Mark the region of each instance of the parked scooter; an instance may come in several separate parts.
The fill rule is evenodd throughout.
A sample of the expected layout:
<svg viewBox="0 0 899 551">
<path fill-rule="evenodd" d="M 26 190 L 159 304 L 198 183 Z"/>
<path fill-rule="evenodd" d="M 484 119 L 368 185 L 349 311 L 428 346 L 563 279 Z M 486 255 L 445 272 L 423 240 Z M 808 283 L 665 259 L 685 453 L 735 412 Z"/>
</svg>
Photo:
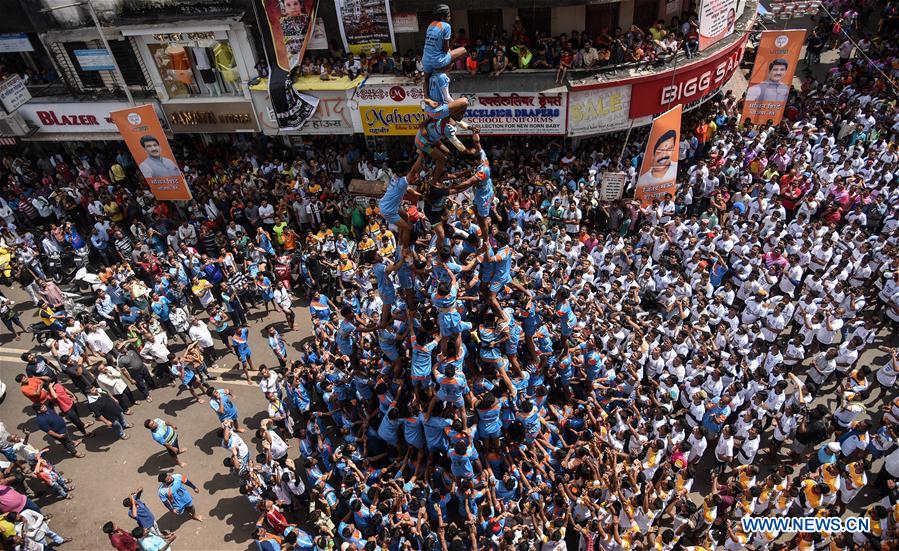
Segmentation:
<svg viewBox="0 0 899 551">
<path fill-rule="evenodd" d="M 62 264 L 62 258 L 60 253 L 56 252 L 50 252 L 46 254 L 45 267 L 45 273 L 58 284 L 62 283 L 67 280 Z"/>
<path fill-rule="evenodd" d="M 72 279 L 73 287 L 82 293 L 88 292 L 95 293 L 100 289 L 103 284 L 102 281 L 97 274 L 90 272 L 86 266 L 82 266 L 77 270 Z"/>
</svg>

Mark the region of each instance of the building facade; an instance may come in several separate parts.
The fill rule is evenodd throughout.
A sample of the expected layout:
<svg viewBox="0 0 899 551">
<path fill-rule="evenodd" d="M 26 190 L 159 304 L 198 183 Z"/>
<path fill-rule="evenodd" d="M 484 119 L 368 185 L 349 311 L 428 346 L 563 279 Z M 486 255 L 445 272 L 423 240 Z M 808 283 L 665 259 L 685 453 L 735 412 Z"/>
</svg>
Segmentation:
<svg viewBox="0 0 899 551">
<path fill-rule="evenodd" d="M 119 140 L 108 112 L 127 106 L 126 87 L 137 104 L 153 104 L 168 134 L 200 134 L 210 139 L 261 133 L 290 140 L 292 136 L 360 133 L 370 137 L 410 136 L 421 117 L 421 86 L 400 69 L 408 56 L 418 55 L 434 4 L 420 0 L 341 0 L 343 20 L 339 22 L 334 0 L 305 1 L 318 10 L 304 57 L 319 64 L 342 54 L 347 17 L 368 21 L 367 13 L 389 13 L 397 71 L 382 71 L 364 78 L 303 76 L 294 81 L 294 90 L 319 103 L 303 127 L 286 131 L 277 126 L 268 93 L 265 51 L 259 13 L 272 1 L 283 11 L 285 0 L 90 0 L 0 0 L 0 8 L 18 15 L 0 23 L 0 94 L 4 110 L 0 115 L 0 137 L 19 140 Z M 488 134 L 557 135 L 575 137 L 618 131 L 641 125 L 677 103 L 692 107 L 713 96 L 738 71 L 757 3 L 734 0 L 735 24 L 719 41 L 699 52 L 684 51 L 639 60 L 640 40 L 653 40 L 666 27 L 673 36 L 704 8 L 687 0 L 562 1 L 460 0 L 452 3 L 453 42 L 470 47 L 473 66 L 461 61 L 453 75 L 452 93 L 469 97 L 471 108 L 468 116 Z M 598 46 L 600 57 L 609 51 L 621 58 L 586 68 L 571 67 L 562 79 L 545 51 L 565 52 L 559 43 Z M 490 49 L 502 46 L 520 56 L 545 62 L 493 76 L 496 61 Z M 372 48 L 372 61 L 381 54 Z M 370 24 L 385 25 L 375 17 Z"/>
</svg>

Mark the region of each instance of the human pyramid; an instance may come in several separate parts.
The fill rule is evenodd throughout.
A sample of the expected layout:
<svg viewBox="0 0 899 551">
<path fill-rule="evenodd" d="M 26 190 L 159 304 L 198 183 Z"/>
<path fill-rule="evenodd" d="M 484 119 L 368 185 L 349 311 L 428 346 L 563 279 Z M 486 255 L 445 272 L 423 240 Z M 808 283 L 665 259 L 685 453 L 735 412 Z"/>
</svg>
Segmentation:
<svg viewBox="0 0 899 551">
<path fill-rule="evenodd" d="M 446 197 L 474 187 L 474 204 L 478 221 L 478 229 L 486 233 L 490 219 L 489 214 L 494 195 L 489 161 L 480 143 L 479 129 L 463 121 L 469 103 L 466 98 L 453 99 L 449 91 L 450 79 L 448 73 L 455 61 L 467 55 L 466 47 L 450 48 L 452 33 L 450 22 L 451 14 L 449 6 L 442 4 L 434 10 L 434 19 L 426 31 L 422 60 L 425 75 L 423 109 L 429 115 L 420 125 L 414 141 L 418 156 L 407 176 L 392 179 L 379 203 L 381 214 L 387 222 L 398 230 L 403 254 L 409 251 L 411 227 L 408 212 L 401 209 L 404 198 L 416 200 L 424 198 L 427 208 L 428 217 L 443 247 L 449 229 L 443 216 L 443 203 Z M 450 174 L 448 180 L 458 180 L 453 186 L 445 186 L 443 179 L 450 150 L 444 142 L 449 142 L 459 152 L 477 159 L 469 177 L 461 179 L 462 173 Z M 430 157 L 436 163 L 429 179 L 422 181 L 417 190 L 408 188 L 420 180 L 424 156 Z M 457 135 L 458 129 L 469 130 L 473 133 L 473 147 L 466 147 Z"/>
</svg>

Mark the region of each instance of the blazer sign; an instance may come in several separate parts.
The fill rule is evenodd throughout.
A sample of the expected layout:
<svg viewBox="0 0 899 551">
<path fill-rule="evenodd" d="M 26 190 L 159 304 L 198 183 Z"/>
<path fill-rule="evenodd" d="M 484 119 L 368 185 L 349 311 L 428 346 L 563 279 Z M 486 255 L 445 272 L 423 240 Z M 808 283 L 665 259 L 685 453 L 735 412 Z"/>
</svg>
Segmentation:
<svg viewBox="0 0 899 551">
<path fill-rule="evenodd" d="M 118 130 L 110 117 L 110 112 L 117 109 L 128 107 L 127 103 L 108 102 L 88 103 L 37 103 L 33 100 L 19 107 L 17 112 L 32 126 L 37 128 L 37 133 L 97 133 L 112 132 L 117 134 Z"/>
</svg>

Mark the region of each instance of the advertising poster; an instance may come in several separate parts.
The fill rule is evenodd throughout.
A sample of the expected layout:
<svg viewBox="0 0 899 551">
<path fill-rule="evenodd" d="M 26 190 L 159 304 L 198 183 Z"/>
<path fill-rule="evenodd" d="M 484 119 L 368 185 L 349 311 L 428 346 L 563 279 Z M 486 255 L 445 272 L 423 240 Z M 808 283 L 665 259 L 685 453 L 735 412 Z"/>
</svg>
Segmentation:
<svg viewBox="0 0 899 551">
<path fill-rule="evenodd" d="M 704 50 L 733 33 L 737 16 L 737 0 L 702 0 L 700 7 L 699 26 L 699 47 L 700 51 Z"/>
<path fill-rule="evenodd" d="M 356 131 L 353 114 L 347 103 L 348 91 L 343 90 L 335 91 L 315 91 L 308 93 L 319 101 L 318 106 L 314 114 L 298 134 L 304 135 L 351 135 Z"/>
<path fill-rule="evenodd" d="M 7 114 L 12 114 L 20 107 L 29 101 L 32 97 L 26 86 L 25 82 L 16 74 L 10 75 L 0 81 L 0 104 Z"/>
<path fill-rule="evenodd" d="M 492 94 L 467 94 L 469 105 L 465 118 L 468 123 L 479 127 L 481 135 L 565 135 L 566 107 L 565 94 L 521 93 L 494 93 Z"/>
<path fill-rule="evenodd" d="M 417 132 L 419 123 L 427 119 L 427 114 L 421 109 L 421 101 L 424 96 L 421 86 L 407 85 L 394 85 L 385 83 L 360 86 L 356 92 L 354 101 L 358 106 L 360 123 L 364 134 L 372 136 L 414 136 Z"/>
<path fill-rule="evenodd" d="M 713 93 L 727 83 L 739 68 L 744 54 L 744 48 L 748 34 L 733 43 L 713 54 L 708 58 L 647 77 L 634 80 L 631 85 L 630 117 L 635 118 L 647 115 L 656 115 L 669 109 L 678 104 L 689 105 Z"/>
<path fill-rule="evenodd" d="M 753 68 L 744 100 L 743 118 L 758 124 L 771 120 L 775 125 L 780 124 L 792 84 L 792 82 L 806 34 L 806 30 L 785 30 L 783 31 L 766 31 L 762 33 Z"/>
<path fill-rule="evenodd" d="M 663 199 L 666 194 L 675 195 L 678 160 L 678 151 L 682 112 L 682 106 L 678 105 L 657 118 L 653 123 L 640 169 L 635 191 L 635 199 L 639 200 L 644 206 Z"/>
<path fill-rule="evenodd" d="M 190 200 L 192 196 L 181 171 L 176 161 L 153 106 L 148 104 L 114 111 L 109 114 L 119 131 L 153 195 L 159 200 Z"/>
<path fill-rule="evenodd" d="M 631 85 L 625 85 L 612 87 L 569 92 L 568 119 L 568 135 L 573 136 L 585 136 L 617 131 L 627 129 L 630 123 L 629 110 L 631 99 Z"/>
<path fill-rule="evenodd" d="M 30 52 L 34 50 L 26 33 L 0 33 L 0 53 L 19 52 Z"/>
<path fill-rule="evenodd" d="M 259 3 L 257 7 L 263 44 L 269 68 L 269 94 L 279 128 L 288 130 L 300 128 L 314 112 L 314 108 L 293 87 L 293 72 L 300 66 L 306 49 L 313 35 L 315 18 L 317 11 L 317 0 L 257 0 Z"/>
<path fill-rule="evenodd" d="M 358 55 L 364 53 L 368 55 L 379 52 L 385 52 L 389 55 L 393 54 L 395 48 L 389 0 L 334 0 L 338 18 L 338 22 L 344 47 L 348 51 Z"/>
<path fill-rule="evenodd" d="M 115 70 L 115 62 L 111 54 L 106 49 L 89 49 L 85 50 L 74 50 L 73 52 L 80 66 L 83 71 L 111 71 Z"/>
<path fill-rule="evenodd" d="M 398 13 L 393 13 L 392 19 L 393 29 L 394 33 L 415 33 L 419 32 L 419 26 L 417 13 L 413 12 L 402 12 Z"/>
</svg>

